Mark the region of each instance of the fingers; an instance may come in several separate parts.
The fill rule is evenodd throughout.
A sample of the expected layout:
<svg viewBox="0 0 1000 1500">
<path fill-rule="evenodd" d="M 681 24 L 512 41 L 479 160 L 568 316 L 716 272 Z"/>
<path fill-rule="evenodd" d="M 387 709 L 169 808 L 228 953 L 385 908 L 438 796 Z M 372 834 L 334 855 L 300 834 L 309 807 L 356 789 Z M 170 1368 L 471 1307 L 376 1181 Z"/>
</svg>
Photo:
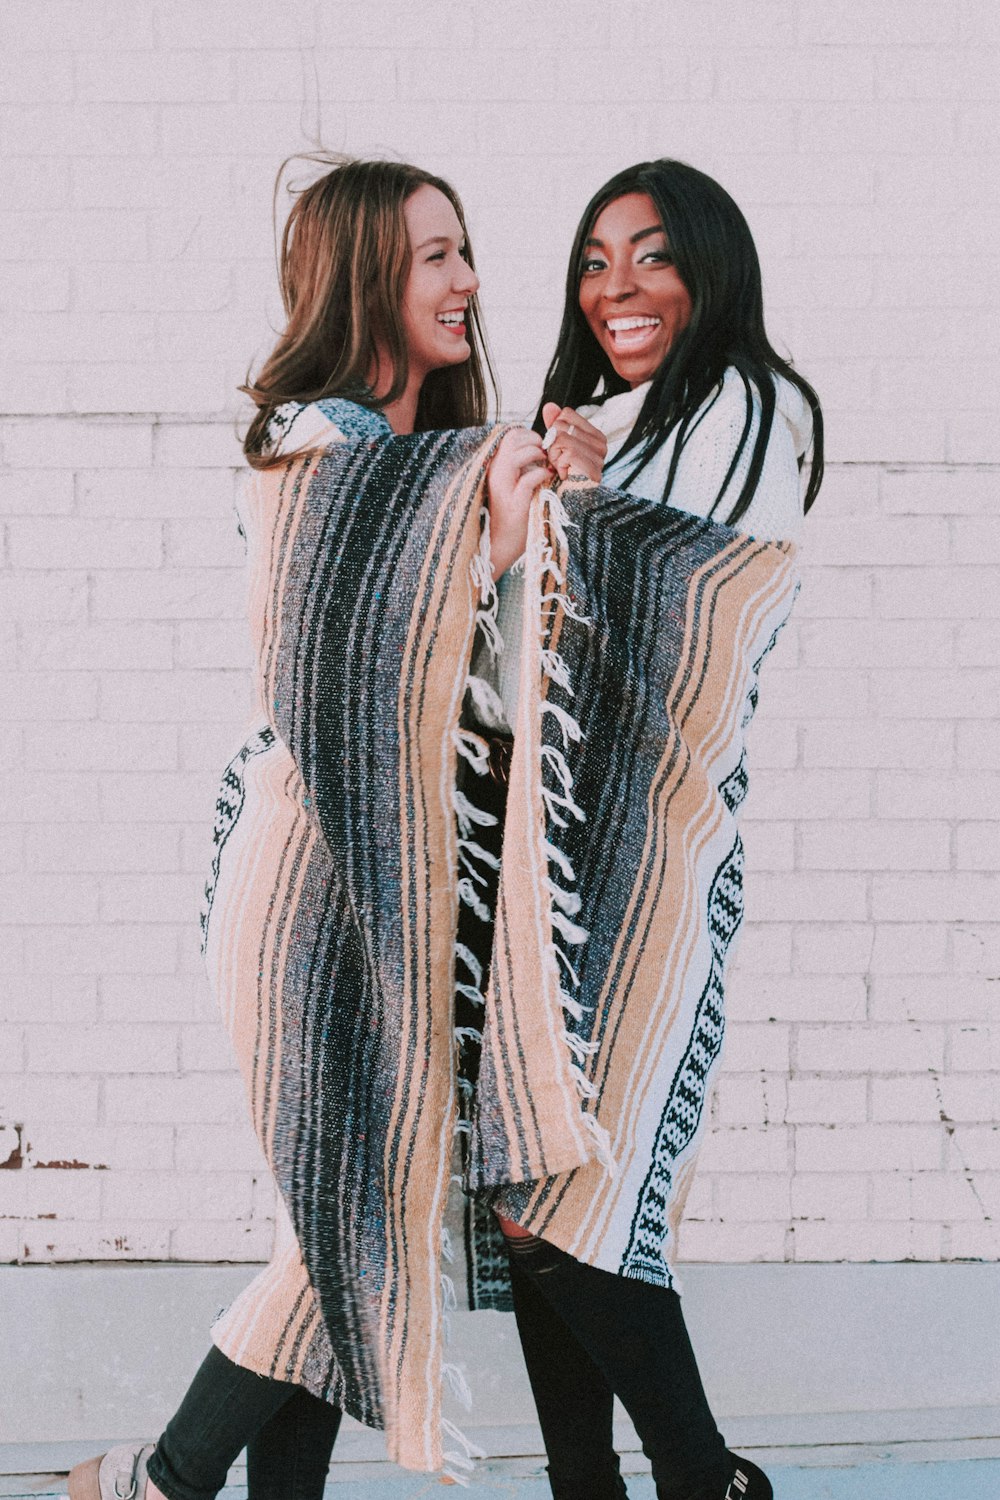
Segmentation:
<svg viewBox="0 0 1000 1500">
<path fill-rule="evenodd" d="M 556 472 L 547 461 L 542 463 L 533 462 L 520 472 L 520 476 L 515 487 L 515 493 L 520 503 L 529 503 L 536 489 L 542 484 L 551 483 Z"/>
<path fill-rule="evenodd" d="M 508 430 L 500 441 L 490 463 L 487 476 L 488 503 L 491 511 L 491 527 L 502 552 L 512 536 L 518 542 L 518 550 L 512 556 L 520 555 L 524 544 L 524 536 L 531 499 L 539 486 L 554 481 L 556 471 L 550 466 L 538 434 L 522 428 Z"/>
<path fill-rule="evenodd" d="M 571 474 L 584 475 L 596 483 L 601 479 L 607 446 L 602 434 L 597 434 L 596 439 L 587 432 L 567 431 L 560 431 L 548 450 L 549 460 L 555 467 L 561 478 L 566 478 Z"/>
<path fill-rule="evenodd" d="M 494 462 L 500 461 L 504 466 L 523 467 L 530 461 L 545 462 L 545 454 L 541 438 L 535 432 L 522 428 L 508 430 L 501 441 L 494 456 Z"/>
<path fill-rule="evenodd" d="M 570 407 L 558 408 L 556 403 L 546 403 L 542 415 L 548 423 L 546 435 L 549 459 L 559 476 L 564 479 L 571 474 L 583 475 L 596 482 L 600 481 L 607 450 L 607 440 L 601 431 Z"/>
<path fill-rule="evenodd" d="M 540 469 L 545 477 L 554 477 L 555 469 L 550 465 L 540 437 L 534 432 L 524 429 L 513 429 L 507 433 L 499 445 L 493 461 L 500 483 L 515 484 L 521 476 L 531 470 Z"/>
<path fill-rule="evenodd" d="M 596 437 L 585 431 L 574 430 L 571 425 L 565 429 L 557 428 L 556 435 L 548 449 L 550 457 L 557 452 L 570 450 L 592 456 L 602 466 L 607 450 L 607 443 L 602 434 L 597 433 Z"/>
<path fill-rule="evenodd" d="M 607 439 L 601 430 L 570 407 L 558 408 L 555 403 L 546 403 L 543 409 L 543 419 L 546 423 L 547 429 L 555 428 L 558 435 L 573 438 L 579 438 L 585 445 L 592 444 L 598 449 L 606 453 L 607 447 Z"/>
<path fill-rule="evenodd" d="M 500 440 L 489 467 L 487 477 L 492 564 L 496 578 L 525 550 L 528 516 L 532 498 L 541 485 L 552 482 L 554 475 L 538 435 L 525 429 L 511 429 Z"/>
</svg>

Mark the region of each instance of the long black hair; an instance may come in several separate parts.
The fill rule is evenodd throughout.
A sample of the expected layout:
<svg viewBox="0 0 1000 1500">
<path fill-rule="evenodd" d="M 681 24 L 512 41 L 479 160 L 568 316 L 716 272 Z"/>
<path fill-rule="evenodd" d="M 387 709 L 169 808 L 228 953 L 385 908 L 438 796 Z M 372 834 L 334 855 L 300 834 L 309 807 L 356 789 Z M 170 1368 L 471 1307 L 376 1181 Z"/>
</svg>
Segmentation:
<svg viewBox="0 0 1000 1500">
<path fill-rule="evenodd" d="M 636 461 L 630 480 L 647 465 L 666 436 L 678 429 L 664 494 L 669 495 L 684 444 L 696 427 L 698 410 L 721 391 L 725 371 L 732 366 L 741 375 L 746 394 L 746 416 L 741 438 L 712 510 L 723 497 L 751 435 L 755 395 L 760 404 L 760 421 L 744 483 L 726 519 L 732 525 L 749 507 L 760 477 L 775 412 L 775 375 L 784 377 L 801 392 L 812 413 L 812 442 L 803 510 L 809 510 L 821 485 L 823 470 L 823 418 L 816 391 L 771 346 L 764 327 L 760 264 L 746 217 L 728 193 L 709 176 L 680 161 L 661 159 L 634 165 L 615 175 L 596 193 L 584 211 L 573 243 L 567 277 L 565 305 L 556 350 L 547 373 L 536 426 L 541 431 L 541 405 L 550 401 L 573 408 L 593 400 L 602 384 L 605 397 L 628 389 L 592 333 L 579 306 L 579 290 L 587 240 L 601 211 L 612 201 L 629 193 L 646 193 L 657 208 L 677 271 L 692 299 L 692 316 L 653 378 L 638 417 L 618 456 L 634 452 Z"/>
</svg>

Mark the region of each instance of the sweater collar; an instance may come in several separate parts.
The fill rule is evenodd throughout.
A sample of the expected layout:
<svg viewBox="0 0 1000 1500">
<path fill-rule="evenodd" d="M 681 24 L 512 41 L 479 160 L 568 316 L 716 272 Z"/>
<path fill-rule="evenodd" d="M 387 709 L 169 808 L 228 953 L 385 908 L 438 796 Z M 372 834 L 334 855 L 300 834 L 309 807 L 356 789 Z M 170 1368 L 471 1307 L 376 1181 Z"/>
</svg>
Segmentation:
<svg viewBox="0 0 1000 1500">
<path fill-rule="evenodd" d="M 597 416 L 597 424 L 607 438 L 609 459 L 621 447 L 634 425 L 651 385 L 651 380 L 636 387 L 609 397 L 602 401 L 580 408 L 581 415 L 590 420 Z"/>
</svg>

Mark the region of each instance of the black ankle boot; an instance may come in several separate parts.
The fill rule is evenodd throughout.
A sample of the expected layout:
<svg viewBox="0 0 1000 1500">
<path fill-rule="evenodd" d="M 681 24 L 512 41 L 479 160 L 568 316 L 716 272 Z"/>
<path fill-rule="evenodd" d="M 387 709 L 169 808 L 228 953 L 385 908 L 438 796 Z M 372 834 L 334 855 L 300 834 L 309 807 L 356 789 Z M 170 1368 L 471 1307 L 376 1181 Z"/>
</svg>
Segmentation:
<svg viewBox="0 0 1000 1500">
<path fill-rule="evenodd" d="M 728 1456 L 731 1462 L 732 1471 L 722 1500 L 773 1500 L 773 1488 L 767 1477 L 759 1467 L 747 1459 L 730 1452 Z"/>
</svg>

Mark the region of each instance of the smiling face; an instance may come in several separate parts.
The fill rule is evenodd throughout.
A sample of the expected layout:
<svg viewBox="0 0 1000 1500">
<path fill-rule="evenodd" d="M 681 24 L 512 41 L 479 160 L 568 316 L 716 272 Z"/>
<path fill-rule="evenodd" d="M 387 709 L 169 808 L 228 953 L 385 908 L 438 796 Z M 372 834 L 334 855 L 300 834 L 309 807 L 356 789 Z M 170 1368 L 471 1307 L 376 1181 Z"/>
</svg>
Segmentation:
<svg viewBox="0 0 1000 1500">
<path fill-rule="evenodd" d="M 479 279 L 464 257 L 465 235 L 452 203 L 439 189 L 424 183 L 411 194 L 403 206 L 412 258 L 404 295 L 402 312 L 411 380 L 421 381 L 432 370 L 467 361 L 472 350 L 467 338 L 466 311 L 469 298 L 479 289 Z"/>
<path fill-rule="evenodd" d="M 636 191 L 613 200 L 598 214 L 586 243 L 579 289 L 579 306 L 593 334 L 617 374 L 634 387 L 650 379 L 660 367 L 676 337 L 688 326 L 692 312 L 692 299 L 674 264 L 658 210 L 649 196 Z"/>
</svg>

